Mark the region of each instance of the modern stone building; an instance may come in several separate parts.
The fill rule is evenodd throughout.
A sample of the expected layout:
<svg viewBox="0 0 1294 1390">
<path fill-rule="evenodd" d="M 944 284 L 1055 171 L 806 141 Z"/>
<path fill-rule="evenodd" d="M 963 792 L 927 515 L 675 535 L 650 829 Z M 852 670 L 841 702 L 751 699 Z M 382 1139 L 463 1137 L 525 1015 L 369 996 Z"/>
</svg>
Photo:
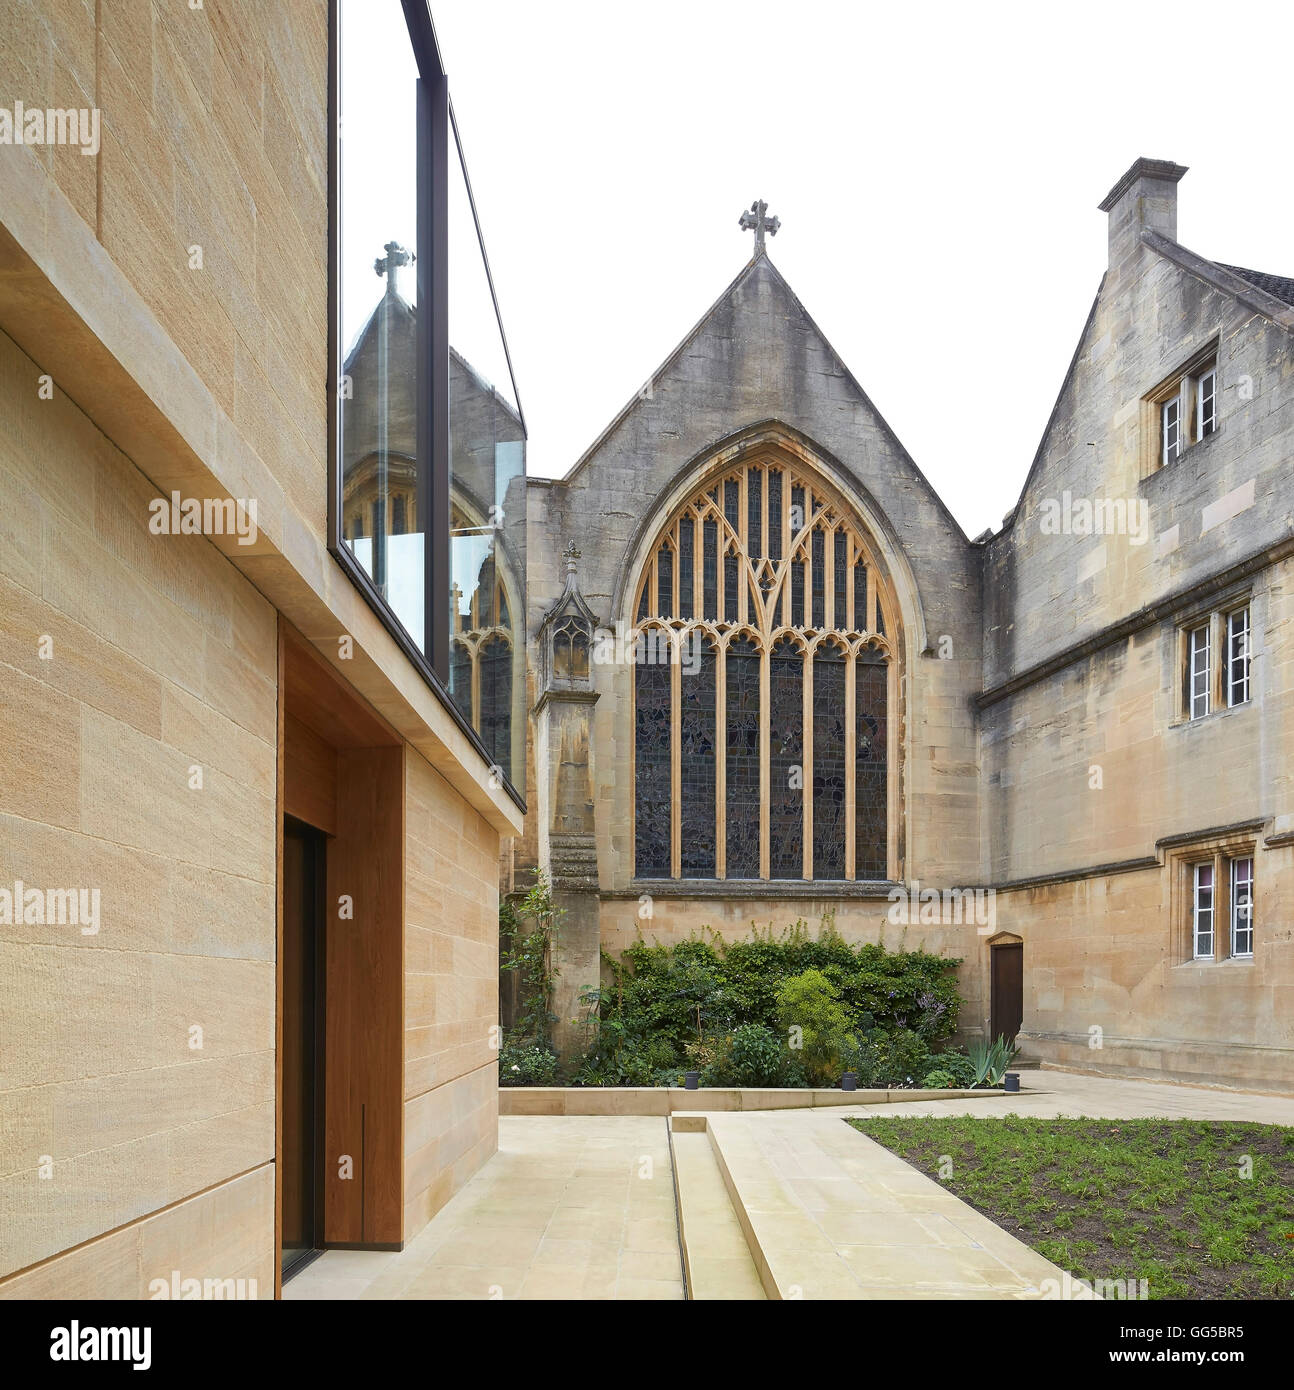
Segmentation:
<svg viewBox="0 0 1294 1390">
<path fill-rule="evenodd" d="M 1274 1089 L 1294 1089 L 1294 571 L 1294 281 L 1208 261 L 1176 242 L 1177 165 L 1140 159 L 1108 193 L 1109 263 L 1019 500 L 999 531 L 968 539 L 768 257 L 763 203 L 741 218 L 756 235 L 755 255 L 695 328 L 562 480 L 529 479 L 528 571 L 533 773 L 526 831 L 510 870 L 546 866 L 567 912 L 560 945 L 559 1010 L 567 1048 L 581 990 L 599 979 L 599 949 L 620 950 L 638 934 L 670 942 L 709 926 L 728 936 L 831 914 L 843 935 L 959 956 L 965 1033 L 1020 1031 L 1025 1053 L 1052 1064 Z"/>
<path fill-rule="evenodd" d="M 0 1297 L 274 1296 L 281 1278 L 323 1245 L 399 1248 L 496 1149 L 498 863 L 521 826 L 524 786 L 509 744 L 513 616 L 524 613 L 524 570 L 505 523 L 482 524 L 524 467 L 524 435 L 461 164 L 442 66 L 425 3 L 0 3 L 0 591 Z M 451 666 L 450 629 L 485 648 L 481 660 Z M 393 536 L 378 565 L 372 518 Z M 392 376 L 401 342 L 414 359 Z"/>
</svg>

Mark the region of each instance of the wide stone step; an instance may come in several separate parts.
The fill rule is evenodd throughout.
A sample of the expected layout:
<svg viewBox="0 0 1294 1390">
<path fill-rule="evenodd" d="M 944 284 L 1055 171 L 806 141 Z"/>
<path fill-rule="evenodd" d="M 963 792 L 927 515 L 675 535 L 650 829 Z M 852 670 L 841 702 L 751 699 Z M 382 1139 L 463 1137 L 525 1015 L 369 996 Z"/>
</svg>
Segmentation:
<svg viewBox="0 0 1294 1390">
<path fill-rule="evenodd" d="M 1033 1299 L 1063 1286 L 1063 1272 L 928 1177 L 825 1110 L 793 1113 L 736 1113 L 674 1114 L 671 1122 L 678 1140 L 682 1129 L 699 1138 L 702 1125 L 767 1297 L 786 1299 Z"/>
<path fill-rule="evenodd" d="M 707 1132 L 696 1130 L 670 1132 L 679 1217 L 679 1224 L 688 1299 L 697 1300 L 762 1300 L 767 1297 L 745 1235 L 727 1191 Z"/>
</svg>

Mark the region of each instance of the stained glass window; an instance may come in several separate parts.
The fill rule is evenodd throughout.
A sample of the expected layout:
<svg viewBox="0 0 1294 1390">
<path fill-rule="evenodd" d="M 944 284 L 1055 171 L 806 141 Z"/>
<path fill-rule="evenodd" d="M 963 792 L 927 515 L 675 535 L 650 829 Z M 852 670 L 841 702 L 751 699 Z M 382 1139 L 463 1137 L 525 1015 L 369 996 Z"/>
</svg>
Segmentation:
<svg viewBox="0 0 1294 1390">
<path fill-rule="evenodd" d="M 673 614 L 673 554 L 668 548 L 662 547 L 658 554 L 658 614 L 662 616 Z"/>
<path fill-rule="evenodd" d="M 739 603 L 738 595 L 739 575 L 739 558 L 734 554 L 727 554 L 724 561 L 724 599 L 725 617 L 728 622 L 738 621 Z"/>
<path fill-rule="evenodd" d="M 769 542 L 767 550 L 768 558 L 775 560 L 782 559 L 782 473 L 777 470 L 770 470 L 767 476 L 768 484 L 768 528 Z"/>
<path fill-rule="evenodd" d="M 834 645 L 823 645 L 815 651 L 813 663 L 813 870 L 815 878 L 842 879 L 845 875 L 845 694 L 846 666 L 845 653 Z"/>
<path fill-rule="evenodd" d="M 819 630 L 825 626 L 825 560 L 824 556 L 825 540 L 823 532 L 816 528 L 812 534 L 812 614 L 809 625 Z"/>
<path fill-rule="evenodd" d="M 493 766 L 501 768 L 505 776 L 511 781 L 512 644 L 501 634 L 495 633 L 486 637 L 481 644 L 480 655 L 479 697 L 480 705 L 478 727 Z"/>
<path fill-rule="evenodd" d="M 881 879 L 886 877 L 887 845 L 887 666 L 875 651 L 864 649 L 855 662 L 855 876 L 860 879 Z"/>
<path fill-rule="evenodd" d="M 681 646 L 676 650 L 654 621 L 643 635 L 635 678 L 635 875 L 640 878 L 883 879 L 887 879 L 892 770 L 888 758 L 888 694 L 896 641 L 881 628 L 881 611 L 897 612 L 877 552 L 842 500 L 815 475 L 777 462 L 744 463 L 712 480 L 679 508 L 658 537 L 635 594 L 638 622 L 659 618 L 677 631 Z M 806 661 L 811 663 L 812 708 L 805 708 Z M 675 676 L 669 662 L 681 654 L 682 667 Z M 806 822 L 811 812 L 812 834 L 806 846 Z"/>
<path fill-rule="evenodd" d="M 731 878 L 759 878 L 760 872 L 761 697 L 760 692 L 761 656 L 754 641 L 741 637 L 729 644 L 726 657 L 725 806 L 726 828 L 726 877 Z"/>
<path fill-rule="evenodd" d="M 799 878 L 803 877 L 803 814 L 804 792 L 803 737 L 803 659 L 793 639 L 785 636 L 774 646 L 770 663 L 770 876 L 775 879 Z"/>
<path fill-rule="evenodd" d="M 635 757 L 636 816 L 635 821 L 635 874 L 641 878 L 665 878 L 671 876 L 671 669 L 668 664 L 643 662 L 635 666 Z"/>
<path fill-rule="evenodd" d="M 451 643 L 450 658 L 450 692 L 454 701 L 467 719 L 472 719 L 472 672 L 473 656 L 471 647 L 467 642 L 454 639 Z"/>
<path fill-rule="evenodd" d="M 834 580 L 833 587 L 834 617 L 834 626 L 839 629 L 848 628 L 847 613 L 847 592 L 848 584 L 846 551 L 848 542 L 844 533 L 838 531 L 834 538 L 833 565 Z"/>
<path fill-rule="evenodd" d="M 716 774 L 716 660 L 713 648 L 695 629 L 680 672 L 681 704 L 680 730 L 681 748 L 681 872 L 683 877 L 714 877 L 716 870 L 715 778 Z"/>
</svg>

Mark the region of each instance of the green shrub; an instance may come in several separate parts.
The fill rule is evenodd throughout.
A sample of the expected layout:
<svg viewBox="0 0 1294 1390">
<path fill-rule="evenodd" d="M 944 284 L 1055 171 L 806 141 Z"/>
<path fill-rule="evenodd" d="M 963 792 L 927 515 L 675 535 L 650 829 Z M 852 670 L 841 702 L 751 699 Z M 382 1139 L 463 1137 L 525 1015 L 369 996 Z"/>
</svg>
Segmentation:
<svg viewBox="0 0 1294 1390">
<path fill-rule="evenodd" d="M 550 1086 L 556 1083 L 558 1060 L 555 1054 L 545 1046 L 531 1041 L 506 1044 L 499 1051 L 499 1086 Z"/>
<path fill-rule="evenodd" d="M 951 1071 L 936 1069 L 929 1072 L 921 1082 L 921 1087 L 925 1089 L 952 1089 L 958 1086 L 957 1078 Z"/>
<path fill-rule="evenodd" d="M 850 1011 L 840 1002 L 838 989 L 822 971 L 811 968 L 784 981 L 777 992 L 778 1021 L 791 1051 L 798 1052 L 801 1064 L 814 1085 L 824 1085 L 836 1081 L 842 1069 L 842 1058 L 850 1033 Z"/>
<path fill-rule="evenodd" d="M 960 1002 L 952 969 L 960 962 L 920 951 L 891 951 L 878 944 L 848 945 L 827 917 L 816 940 L 802 921 L 781 932 L 756 930 L 750 939 L 728 943 L 714 932 L 666 947 L 639 940 L 616 959 L 604 952 L 603 984 L 584 993 L 588 1042 L 584 1056 L 573 1065 L 568 1080 L 581 1085 L 676 1085 L 684 1070 L 699 1070 L 704 1085 L 835 1085 L 844 1069 L 858 1072 L 861 1085 L 912 1085 L 936 1064 L 928 1056 L 955 1030 Z"/>
<path fill-rule="evenodd" d="M 938 1068 L 953 1075 L 957 1088 L 966 1089 L 974 1086 L 976 1079 L 976 1066 L 964 1052 L 956 1051 L 938 1053 L 932 1060 Z"/>
<path fill-rule="evenodd" d="M 762 1024 L 746 1024 L 738 1027 L 716 1045 L 716 1053 L 702 1072 L 701 1083 L 708 1086 L 747 1087 L 774 1087 L 783 1085 L 789 1059 L 787 1050 L 773 1031 Z"/>
<path fill-rule="evenodd" d="M 862 1088 L 911 1085 L 929 1069 L 930 1057 L 925 1041 L 913 1030 L 901 1029 L 891 1033 L 874 1028 L 853 1037 L 844 1048 L 843 1058 L 846 1068 L 857 1072 Z"/>
<path fill-rule="evenodd" d="M 572 1084 L 583 1086 L 651 1086 L 677 1083 L 659 1080 L 661 1072 L 672 1073 L 683 1068 L 679 1051 L 668 1037 L 626 1039 L 605 1048 L 596 1047 L 578 1063 L 571 1078 Z"/>
<path fill-rule="evenodd" d="M 603 957 L 613 981 L 606 993 L 616 995 L 615 1008 L 644 1029 L 671 1032 L 680 1044 L 697 1035 L 696 1004 L 701 1003 L 703 1031 L 756 1023 L 779 1029 L 778 991 L 787 979 L 810 969 L 819 970 L 837 990 L 854 1028 L 909 1028 L 935 1047 L 955 1031 L 960 1003 L 952 970 L 960 961 L 920 951 L 890 951 L 874 942 L 852 946 L 841 938 L 828 917 L 815 940 L 802 920 L 782 931 L 756 929 L 750 939 L 726 943 L 717 933 L 668 947 L 636 942 L 618 959 Z M 706 975 L 685 968 L 702 966 Z"/>
</svg>

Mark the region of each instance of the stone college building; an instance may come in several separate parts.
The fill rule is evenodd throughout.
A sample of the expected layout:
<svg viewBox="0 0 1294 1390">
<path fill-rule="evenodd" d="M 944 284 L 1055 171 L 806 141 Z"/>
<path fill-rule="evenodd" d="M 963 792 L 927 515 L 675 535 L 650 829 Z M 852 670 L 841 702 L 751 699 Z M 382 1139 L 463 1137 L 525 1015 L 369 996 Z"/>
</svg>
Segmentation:
<svg viewBox="0 0 1294 1390">
<path fill-rule="evenodd" d="M 678 348 L 563 479 L 526 477 L 526 433 L 445 71 L 425 3 L 0 3 L 0 1096 L 0 1297 L 187 1297 L 215 1277 L 236 1296 L 269 1297 L 320 1248 L 403 1248 L 497 1149 L 500 898 L 547 869 L 562 907 L 559 1014 L 569 1021 L 609 952 L 634 940 L 833 919 L 842 934 L 958 956 L 966 1033 L 1012 1032 L 1044 1064 L 1294 1091 L 1294 502 L 1294 281 L 1202 259 L 1176 242 L 1177 165 L 1139 159 L 1106 196 L 1110 261 L 1018 502 L 998 532 L 967 538 L 769 258 L 778 221 L 761 202 L 741 216 L 754 255 Z"/>
<path fill-rule="evenodd" d="M 1294 595 L 1294 280 L 1204 260 L 1175 240 L 1179 165 L 1140 158 L 1106 195 L 1110 259 L 1018 502 L 999 530 L 968 539 L 767 255 L 778 222 L 757 202 L 741 221 L 756 234 L 753 259 L 627 407 L 562 480 L 527 479 L 532 791 L 516 863 L 546 865 L 565 909 L 558 1012 L 565 1023 L 599 973 L 599 949 L 620 950 L 636 937 L 673 941 L 711 925 L 727 936 L 830 914 L 845 938 L 904 943 L 960 957 L 964 1029 L 1019 1035 L 1026 1057 L 1079 1068 L 1286 1090 L 1294 1086 Z"/>
</svg>

